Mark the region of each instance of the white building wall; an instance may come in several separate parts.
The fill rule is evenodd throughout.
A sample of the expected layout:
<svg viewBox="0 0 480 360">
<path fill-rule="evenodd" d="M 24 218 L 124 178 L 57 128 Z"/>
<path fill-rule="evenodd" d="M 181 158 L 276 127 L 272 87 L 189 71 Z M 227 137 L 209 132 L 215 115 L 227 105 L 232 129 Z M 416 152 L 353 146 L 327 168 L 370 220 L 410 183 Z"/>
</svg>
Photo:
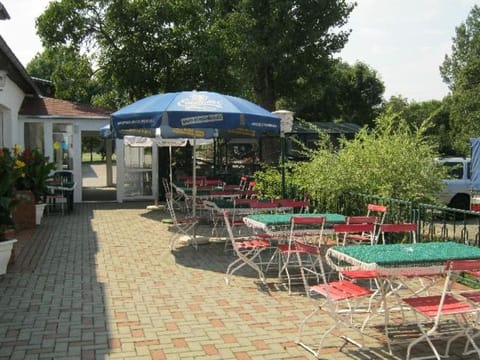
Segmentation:
<svg viewBox="0 0 480 360">
<path fill-rule="evenodd" d="M 18 119 L 18 114 L 25 95 L 21 89 L 12 81 L 7 77 L 5 87 L 0 90 L 0 110 L 3 114 L 3 119 L 4 147 L 12 147 L 16 144 L 23 144 L 23 135 L 20 139 Z"/>
<path fill-rule="evenodd" d="M 74 179 L 76 186 L 74 192 L 74 202 L 82 202 L 82 158 L 81 135 L 82 131 L 88 131 L 99 132 L 99 129 L 109 123 L 109 119 L 104 117 L 92 118 L 85 118 L 54 116 L 21 116 L 18 123 L 21 130 L 22 138 L 22 147 L 23 145 L 23 131 L 25 123 L 32 123 L 39 122 L 43 124 L 45 144 L 44 145 L 45 155 L 54 160 L 53 135 L 53 128 L 55 124 L 68 124 L 73 128 L 72 137 L 72 142 L 69 146 L 69 152 L 72 156 Z"/>
</svg>

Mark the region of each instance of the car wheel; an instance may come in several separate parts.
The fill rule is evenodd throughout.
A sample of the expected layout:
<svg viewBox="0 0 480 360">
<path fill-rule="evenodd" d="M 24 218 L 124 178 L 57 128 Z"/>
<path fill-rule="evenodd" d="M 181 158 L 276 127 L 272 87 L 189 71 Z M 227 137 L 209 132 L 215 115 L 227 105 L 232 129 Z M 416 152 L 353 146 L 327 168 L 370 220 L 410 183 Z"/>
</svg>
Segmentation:
<svg viewBox="0 0 480 360">
<path fill-rule="evenodd" d="M 450 202 L 449 207 L 458 209 L 463 210 L 470 210 L 470 199 L 468 195 L 462 194 L 464 195 L 456 195 Z"/>
</svg>

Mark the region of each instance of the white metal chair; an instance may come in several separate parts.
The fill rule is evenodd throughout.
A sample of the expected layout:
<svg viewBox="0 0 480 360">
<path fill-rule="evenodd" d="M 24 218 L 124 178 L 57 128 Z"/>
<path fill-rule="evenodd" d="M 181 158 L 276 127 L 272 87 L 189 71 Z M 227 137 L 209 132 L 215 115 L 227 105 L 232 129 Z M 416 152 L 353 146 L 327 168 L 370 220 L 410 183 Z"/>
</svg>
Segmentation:
<svg viewBox="0 0 480 360">
<path fill-rule="evenodd" d="M 346 224 L 374 224 L 373 235 L 371 230 L 365 232 L 355 233 L 346 234 L 345 238 L 345 242 L 357 244 L 374 244 L 377 242 L 378 218 L 377 216 L 350 216 L 346 218 Z"/>
<path fill-rule="evenodd" d="M 277 245 L 277 252 L 279 256 L 279 271 L 278 276 L 281 281 L 282 275 L 285 274 L 287 279 L 287 287 L 290 295 L 291 291 L 292 276 L 291 271 L 295 268 L 299 271 L 301 267 L 305 267 L 305 262 L 309 263 L 311 268 L 313 267 L 318 259 L 313 259 L 311 252 L 303 252 L 304 247 L 296 248 L 297 240 L 300 240 L 314 244 L 317 246 L 321 246 L 323 239 L 323 234 L 325 222 L 325 217 L 321 216 L 301 217 L 303 216 L 292 216 L 290 224 L 290 234 L 288 239 L 288 243 Z M 298 261 L 298 257 L 303 257 L 305 258 L 303 264 Z"/>
<path fill-rule="evenodd" d="M 340 337 L 357 346 L 362 350 L 366 350 L 364 336 L 360 329 L 353 324 L 352 317 L 358 303 L 372 294 L 372 291 L 348 280 L 341 280 L 312 286 L 309 289 L 311 296 L 320 295 L 324 300 L 319 303 L 309 315 L 306 316 L 300 325 L 296 343 L 311 353 L 319 359 L 326 338 L 336 329 L 344 328 L 356 333 L 360 339 L 359 342 L 345 335 Z M 310 345 L 303 340 L 305 329 L 311 318 L 321 310 L 333 320 L 333 325 L 323 333 L 317 347 Z"/>
<path fill-rule="evenodd" d="M 227 211 L 223 211 L 224 220 L 230 243 L 236 257 L 228 266 L 226 272 L 225 280 L 228 286 L 231 277 L 236 271 L 247 265 L 257 272 L 259 278 L 264 284 L 265 280 L 265 276 L 261 268 L 262 259 L 261 261 L 261 255 L 262 251 L 270 247 L 270 243 L 263 239 L 256 237 L 235 237 L 233 233 L 230 221 L 230 217 Z"/>
<path fill-rule="evenodd" d="M 172 197 L 172 193 L 166 193 L 166 201 L 169 212 L 173 223 L 174 229 L 172 236 L 170 240 L 170 249 L 172 252 L 175 248 L 177 242 L 182 236 L 186 236 L 186 240 L 190 241 L 193 246 L 197 249 L 198 245 L 195 236 L 191 233 L 194 228 L 199 222 L 199 218 L 193 216 L 177 217 L 173 206 Z"/>
<path fill-rule="evenodd" d="M 349 223 L 345 224 L 333 224 L 333 233 L 334 233 L 337 245 L 341 245 L 344 246 L 349 244 L 347 243 L 351 241 L 354 243 L 362 242 L 370 245 L 374 244 L 375 238 L 375 223 Z"/>
<path fill-rule="evenodd" d="M 367 217 L 376 216 L 375 229 L 373 243 L 377 243 L 378 242 L 379 230 L 380 226 L 385 222 L 386 216 L 388 209 L 388 207 L 384 205 L 376 204 L 368 204 L 367 207 L 367 212 L 365 216 Z"/>
<path fill-rule="evenodd" d="M 480 358 L 480 349 L 475 343 L 472 333 L 478 323 L 479 308 L 473 305 L 464 298 L 460 298 L 451 292 L 452 282 L 455 278 L 455 274 L 464 271 L 480 269 L 480 260 L 451 260 L 446 263 L 446 274 L 444 284 L 441 293 L 436 295 L 410 297 L 402 300 L 415 312 L 418 327 L 421 332 L 421 336 L 410 342 L 408 346 L 406 359 L 424 359 L 426 356 L 418 357 L 411 357 L 413 347 L 423 342 L 427 342 L 433 354 L 433 357 L 439 360 L 443 357 L 448 355 L 452 342 L 461 337 L 466 337 L 468 343 L 474 347 L 476 353 Z M 454 317 L 460 328 L 446 334 L 441 334 L 439 330 L 447 317 Z M 448 340 L 444 356 L 442 356 L 433 341 L 437 339 L 441 339 L 446 336 Z"/>
<path fill-rule="evenodd" d="M 389 243 L 388 237 L 393 237 L 397 234 L 400 238 L 395 241 L 396 242 L 400 241 L 410 243 L 416 243 L 417 231 L 417 224 L 413 223 L 391 223 L 385 224 L 380 225 L 379 230 L 380 237 L 383 244 Z"/>
<path fill-rule="evenodd" d="M 180 210 L 184 210 L 185 206 L 183 196 L 182 194 L 178 192 L 173 189 L 172 188 L 168 179 L 166 178 L 162 178 L 162 184 L 164 189 L 165 197 L 167 193 L 171 193 L 171 197 L 173 204 L 176 208 Z"/>
<path fill-rule="evenodd" d="M 313 276 L 316 285 L 321 282 L 327 283 L 327 275 L 325 271 L 325 267 L 323 263 L 323 259 L 320 246 L 317 244 L 311 244 L 303 242 L 304 241 L 295 240 L 295 246 L 297 258 L 305 290 L 307 296 L 310 296 L 309 285 Z M 307 261 L 304 260 L 304 257 L 308 257 Z"/>
</svg>

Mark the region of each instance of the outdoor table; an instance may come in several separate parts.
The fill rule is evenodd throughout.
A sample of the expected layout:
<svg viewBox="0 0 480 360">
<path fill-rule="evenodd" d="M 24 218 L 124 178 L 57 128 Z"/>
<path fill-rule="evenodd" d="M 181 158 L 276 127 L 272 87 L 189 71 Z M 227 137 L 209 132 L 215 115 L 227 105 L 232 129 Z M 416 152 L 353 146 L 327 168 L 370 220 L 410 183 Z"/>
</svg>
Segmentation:
<svg viewBox="0 0 480 360">
<path fill-rule="evenodd" d="M 276 214 L 257 214 L 249 215 L 243 218 L 246 225 L 253 228 L 260 229 L 268 233 L 272 229 L 278 227 L 284 227 L 289 225 L 293 216 L 298 217 L 311 217 L 313 216 L 318 217 L 320 216 L 325 217 L 327 223 L 331 224 L 338 223 L 345 223 L 345 216 L 340 214 L 334 213 L 280 213 Z"/>
<path fill-rule="evenodd" d="M 334 246 L 326 251 L 326 260 L 328 264 L 337 270 L 360 269 L 377 271 L 381 294 L 381 300 L 377 307 L 377 314 L 382 304 L 385 320 L 385 333 L 389 349 L 391 344 L 388 332 L 389 314 L 390 310 L 387 304 L 387 295 L 394 294 L 396 289 L 391 288 L 392 280 L 404 276 L 414 276 L 418 278 L 425 276 L 439 276 L 444 272 L 447 260 L 467 260 L 480 259 L 480 248 L 455 242 L 428 242 L 424 243 L 394 244 L 362 245 Z M 364 324 L 373 316 L 373 314 L 367 318 Z"/>
<path fill-rule="evenodd" d="M 424 243 L 394 244 L 361 245 L 335 246 L 329 249 L 326 254 L 327 259 L 331 265 L 337 268 L 350 267 L 354 267 L 371 270 L 383 270 L 387 272 L 404 272 L 413 267 L 444 267 L 447 260 L 480 259 L 480 248 L 467 245 L 455 242 L 428 242 Z"/>
</svg>

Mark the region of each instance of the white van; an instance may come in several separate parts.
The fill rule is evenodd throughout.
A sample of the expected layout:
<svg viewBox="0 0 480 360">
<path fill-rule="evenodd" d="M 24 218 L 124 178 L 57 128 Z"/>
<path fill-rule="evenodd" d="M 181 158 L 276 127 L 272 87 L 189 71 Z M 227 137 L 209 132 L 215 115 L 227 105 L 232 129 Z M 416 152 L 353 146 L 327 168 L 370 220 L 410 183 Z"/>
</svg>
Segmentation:
<svg viewBox="0 0 480 360">
<path fill-rule="evenodd" d="M 447 158 L 439 158 L 434 160 L 439 163 L 449 168 L 448 169 L 449 178 L 443 181 L 446 185 L 443 191 L 439 196 L 440 200 L 449 207 L 465 210 L 470 210 L 470 200 L 472 187 L 471 178 L 471 162 L 470 158 L 451 157 Z"/>
</svg>

